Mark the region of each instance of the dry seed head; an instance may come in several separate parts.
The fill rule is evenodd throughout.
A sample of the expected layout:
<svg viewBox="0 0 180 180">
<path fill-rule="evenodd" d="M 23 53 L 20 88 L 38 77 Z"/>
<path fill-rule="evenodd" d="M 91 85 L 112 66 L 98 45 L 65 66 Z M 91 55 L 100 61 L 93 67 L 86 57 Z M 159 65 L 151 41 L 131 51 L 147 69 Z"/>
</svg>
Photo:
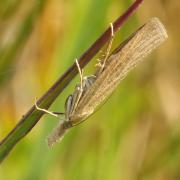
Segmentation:
<svg viewBox="0 0 180 180">
<path fill-rule="evenodd" d="M 71 117 L 71 121 L 78 122 L 81 120 L 86 118 L 93 113 L 96 108 L 109 96 L 121 81 L 124 77 L 125 78 L 129 71 L 133 69 L 137 65 L 149 54 L 167 39 L 167 34 L 165 29 L 163 25 L 158 18 L 152 18 L 152 19 L 135 32 L 123 45 L 120 45 L 115 52 L 111 54 L 106 63 L 105 69 L 103 71 L 97 78 L 93 85 L 90 87 L 80 100 L 75 112 Z"/>
</svg>

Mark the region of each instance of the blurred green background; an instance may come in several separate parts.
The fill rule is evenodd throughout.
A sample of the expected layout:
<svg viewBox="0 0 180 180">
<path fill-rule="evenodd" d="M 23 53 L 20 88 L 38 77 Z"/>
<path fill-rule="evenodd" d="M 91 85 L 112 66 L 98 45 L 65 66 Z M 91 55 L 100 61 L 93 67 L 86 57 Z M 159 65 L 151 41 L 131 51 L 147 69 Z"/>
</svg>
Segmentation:
<svg viewBox="0 0 180 180">
<path fill-rule="evenodd" d="M 122 82 L 104 106 L 84 123 L 74 128 L 64 137 L 63 141 L 50 150 L 44 140 L 59 120 L 46 114 L 33 129 L 13 150 L 0 167 L 0 179 L 5 180 L 111 180 L 134 180 L 138 179 L 149 180 L 180 180 L 180 128 L 179 124 L 180 108 L 180 45 L 179 41 L 180 27 L 180 0 L 174 0 L 146 0 L 138 10 L 125 24 L 116 36 L 113 47 L 126 38 L 134 31 L 152 17 L 159 17 L 168 30 L 169 39 L 152 54 Z M 36 0 L 0 0 L 0 7 L 0 118 L 0 139 L 6 136 L 9 131 L 15 126 L 20 118 L 32 106 L 35 97 L 40 97 L 74 61 L 75 58 L 80 56 L 96 39 L 107 27 L 114 20 L 133 2 L 129 0 Z M 50 110 L 64 112 L 64 100 L 72 92 L 79 77 L 77 77 L 60 96 Z M 92 73 L 96 59 L 85 68 L 86 75 Z"/>
</svg>

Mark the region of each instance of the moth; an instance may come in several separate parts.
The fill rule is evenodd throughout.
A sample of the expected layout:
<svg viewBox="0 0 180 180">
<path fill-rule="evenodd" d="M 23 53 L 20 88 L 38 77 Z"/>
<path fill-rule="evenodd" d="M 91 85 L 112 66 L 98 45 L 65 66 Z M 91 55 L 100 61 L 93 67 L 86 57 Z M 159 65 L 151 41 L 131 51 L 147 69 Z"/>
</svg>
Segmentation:
<svg viewBox="0 0 180 180">
<path fill-rule="evenodd" d="M 62 138 L 65 133 L 71 128 L 86 120 L 90 115 L 94 113 L 97 108 L 109 97 L 118 85 L 127 75 L 131 70 L 144 60 L 144 58 L 148 55 L 166 40 L 168 36 L 165 28 L 158 18 L 151 18 L 147 23 L 142 26 L 135 32 L 126 40 L 121 44 L 110 54 L 110 50 L 114 36 L 113 31 L 113 27 L 111 23 L 112 38 L 110 40 L 106 53 L 105 57 L 98 65 L 96 72 L 92 75 L 84 77 L 77 60 L 76 61 L 77 66 L 80 76 L 80 83 L 76 85 L 75 90 L 67 99 L 65 105 L 65 117 L 60 122 L 47 139 L 48 146 L 51 146 Z M 37 109 L 44 111 L 48 113 L 53 114 L 45 109 L 42 109 L 35 104 Z"/>
</svg>

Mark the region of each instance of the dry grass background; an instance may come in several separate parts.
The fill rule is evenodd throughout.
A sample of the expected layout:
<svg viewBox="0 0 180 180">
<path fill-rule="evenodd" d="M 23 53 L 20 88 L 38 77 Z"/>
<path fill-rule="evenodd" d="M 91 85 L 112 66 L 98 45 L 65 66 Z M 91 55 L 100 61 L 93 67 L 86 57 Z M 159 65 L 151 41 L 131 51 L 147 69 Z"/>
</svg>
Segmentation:
<svg viewBox="0 0 180 180">
<path fill-rule="evenodd" d="M 10 155 L 0 167 L 0 179 L 12 180 L 51 180 L 83 179 L 112 180 L 120 179 L 129 180 L 141 179 L 146 180 L 180 180 L 179 168 L 180 164 L 180 128 L 179 124 L 180 118 L 180 45 L 179 41 L 180 27 L 180 1 L 176 0 L 145 0 L 140 8 L 133 17 L 131 17 L 117 35 L 114 43 L 114 47 L 142 24 L 152 17 L 159 17 L 166 27 L 169 35 L 168 41 L 164 44 L 142 64 L 126 78 L 106 104 L 85 123 L 73 129 L 64 139 L 61 143 L 50 151 L 45 143 L 45 138 L 58 121 L 46 114 L 28 136 L 18 144 Z M 41 96 L 56 79 L 71 65 L 75 58 L 82 54 L 89 46 L 114 19 L 128 7 L 131 1 L 105 0 L 96 1 L 92 0 L 31 0 L 27 1 L 19 0 L 0 1 L 0 130 L 1 139 L 13 128 L 20 118 L 34 102 L 34 97 Z M 75 84 L 78 80 L 78 76 L 56 101 L 51 109 L 58 111 L 63 111 L 64 101 L 67 95 L 71 93 Z M 85 70 L 86 74 L 93 72 L 93 62 Z"/>
</svg>

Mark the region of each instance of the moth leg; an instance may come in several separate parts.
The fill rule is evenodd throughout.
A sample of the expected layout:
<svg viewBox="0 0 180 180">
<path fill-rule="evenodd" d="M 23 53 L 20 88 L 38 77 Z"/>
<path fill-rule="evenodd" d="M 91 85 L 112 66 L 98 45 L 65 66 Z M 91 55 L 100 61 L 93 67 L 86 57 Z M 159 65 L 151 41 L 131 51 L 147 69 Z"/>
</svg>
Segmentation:
<svg viewBox="0 0 180 180">
<path fill-rule="evenodd" d="M 66 98 L 65 107 L 65 118 L 66 116 L 65 121 L 69 121 L 69 117 L 73 111 L 74 105 L 74 100 L 75 92 L 73 95 L 69 95 L 67 99 Z"/>
<path fill-rule="evenodd" d="M 101 74 L 104 69 L 105 66 L 108 58 L 110 54 L 110 51 L 112 47 L 112 45 L 114 38 L 114 28 L 112 23 L 110 23 L 111 31 L 111 37 L 108 43 L 107 48 L 105 52 L 105 56 L 102 62 L 100 60 L 99 62 L 96 66 L 100 67 L 100 69 L 98 71 L 98 75 Z"/>
<path fill-rule="evenodd" d="M 70 121 L 70 118 L 73 114 L 78 104 L 80 97 L 82 94 L 82 92 L 80 90 L 80 85 L 77 85 L 73 94 L 69 95 L 67 99 L 66 98 L 65 107 L 65 113 L 66 121 Z"/>
<path fill-rule="evenodd" d="M 54 114 L 59 115 L 57 116 L 63 115 L 66 113 L 58 112 L 51 112 Z"/>
<path fill-rule="evenodd" d="M 73 107 L 73 111 L 74 111 L 78 104 L 83 92 L 83 72 L 80 67 L 78 62 L 76 58 L 76 63 L 80 76 L 80 86 L 77 86 L 77 99 L 76 97 L 74 103 Z"/>
<path fill-rule="evenodd" d="M 80 89 L 82 92 L 83 88 L 83 70 L 81 70 L 80 66 L 77 59 L 76 60 L 75 59 L 76 63 L 79 73 L 80 77 Z"/>
<path fill-rule="evenodd" d="M 35 98 L 35 103 L 34 104 L 37 110 L 41 111 L 56 117 L 60 117 L 58 116 L 63 114 L 65 113 L 61 113 L 53 112 L 49 111 L 43 108 L 41 108 L 37 105 L 37 101 Z"/>
<path fill-rule="evenodd" d="M 91 87 L 89 86 L 93 86 L 92 85 L 96 79 L 97 77 L 95 75 L 91 75 L 89 76 L 85 76 L 83 79 L 83 93 L 84 93 Z M 73 121 L 68 121 L 73 123 L 69 124 L 70 127 L 73 127 L 78 125 L 85 121 L 86 120 L 80 120 L 75 122 Z M 75 94 L 74 92 L 72 99 L 75 98 Z M 69 101 L 71 100 L 70 98 Z"/>
</svg>

